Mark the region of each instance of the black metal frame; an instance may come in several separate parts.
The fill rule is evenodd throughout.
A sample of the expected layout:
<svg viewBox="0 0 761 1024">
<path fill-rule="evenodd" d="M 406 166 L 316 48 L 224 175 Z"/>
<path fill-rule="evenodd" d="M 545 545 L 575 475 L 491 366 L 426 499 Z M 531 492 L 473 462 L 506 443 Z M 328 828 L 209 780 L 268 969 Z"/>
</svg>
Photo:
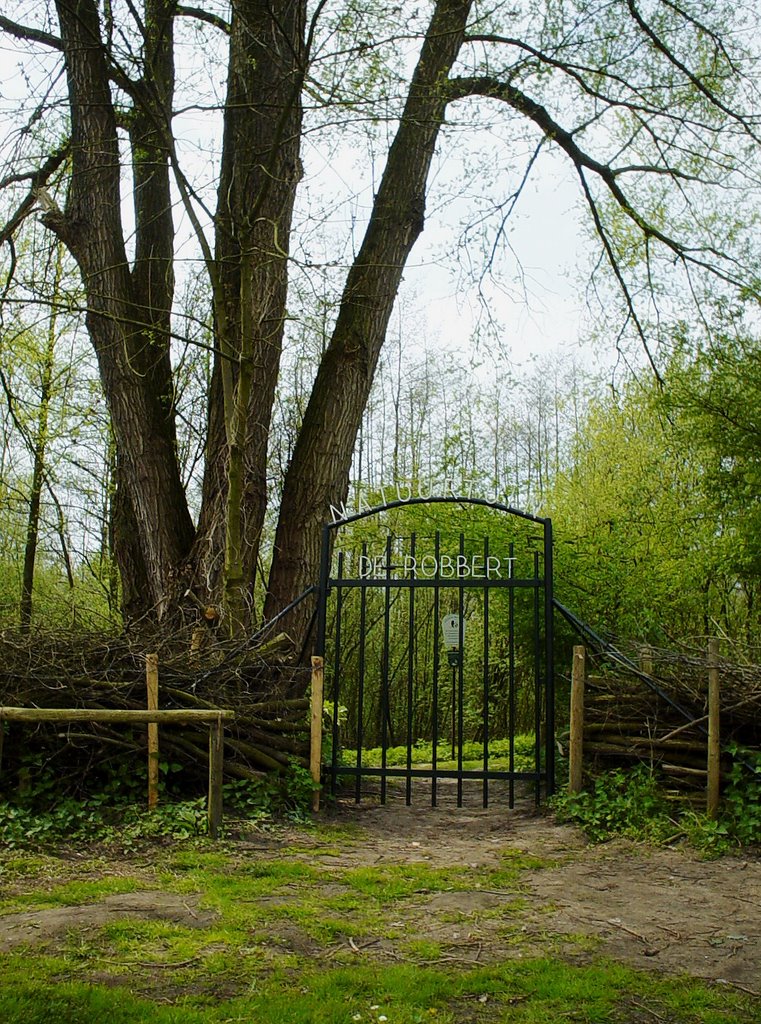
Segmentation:
<svg viewBox="0 0 761 1024">
<path fill-rule="evenodd" d="M 323 769 L 323 779 L 335 796 L 340 778 L 353 779 L 354 799 L 360 802 L 362 778 L 379 778 L 381 803 L 386 801 L 388 779 L 405 779 L 405 803 L 411 804 L 413 779 L 431 779 L 431 806 L 438 803 L 437 780 L 451 778 L 457 781 L 457 806 L 463 805 L 463 781 L 481 780 L 483 807 L 489 805 L 489 783 L 493 780 L 507 780 L 509 807 L 515 805 L 515 782 L 533 783 L 534 798 L 539 804 L 543 787 L 547 796 L 555 791 L 552 525 L 549 519 L 529 515 L 500 502 L 458 496 L 404 499 L 368 509 L 327 524 L 323 530 L 317 616 L 316 655 L 326 658 L 329 599 L 336 595 L 331 658 L 324 668 L 333 687 L 325 689 L 333 703 L 331 759 Z M 441 576 L 441 537 L 437 530 L 434 540 L 435 576 L 392 577 L 392 535 L 387 534 L 384 557 L 385 573 L 382 577 L 345 576 L 345 554 L 339 551 L 335 575 L 331 573 L 334 542 L 337 529 L 396 508 L 437 503 L 484 506 L 541 526 L 543 533 L 542 555 L 534 551 L 533 575 L 497 579 Z M 442 663 L 438 633 L 442 592 L 458 589 L 457 602 L 460 618 L 460 651 L 463 647 L 465 590 L 483 589 L 483 711 L 482 715 L 483 763 L 480 769 L 463 768 L 464 714 L 464 658 L 452 664 L 452 739 L 458 768 L 445 770 L 438 767 L 439 721 L 442 693 L 440 682 Z M 536 740 L 533 772 L 515 771 L 516 673 L 515 648 L 516 593 L 527 589 L 533 592 L 534 727 Z M 509 770 L 493 770 L 489 764 L 490 720 L 490 594 L 496 590 L 508 591 L 508 696 Z M 435 632 L 432 655 L 432 767 L 412 768 L 413 729 L 412 714 L 413 659 L 416 646 L 416 594 L 433 590 L 431 609 Z M 390 767 L 387 762 L 391 722 L 389 700 L 392 603 L 406 591 L 408 606 L 405 767 Z M 383 593 L 379 704 L 382 723 L 380 768 L 362 764 L 365 690 L 367 675 L 365 640 L 368 629 L 368 594 L 375 589 Z M 355 764 L 339 763 L 339 707 L 342 695 L 342 622 L 345 600 L 354 591 L 359 591 L 359 643 L 356 669 L 357 703 Z M 483 537 L 483 563 L 489 566 L 489 537 Z M 459 556 L 465 556 L 465 535 L 460 533 Z M 411 534 L 409 552 L 415 557 L 416 537 Z M 514 543 L 510 543 L 509 557 L 514 560 Z M 367 557 L 366 541 L 361 554 Z"/>
</svg>

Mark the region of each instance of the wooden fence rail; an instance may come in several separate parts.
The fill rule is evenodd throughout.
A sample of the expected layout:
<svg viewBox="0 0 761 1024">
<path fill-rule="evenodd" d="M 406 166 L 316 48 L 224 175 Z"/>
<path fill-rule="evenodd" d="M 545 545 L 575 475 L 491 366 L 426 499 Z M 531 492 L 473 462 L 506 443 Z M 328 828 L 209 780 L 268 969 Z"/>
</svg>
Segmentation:
<svg viewBox="0 0 761 1024">
<path fill-rule="evenodd" d="M 159 710 L 93 709 L 70 708 L 55 709 L 0 707 L 0 767 L 2 755 L 2 721 L 26 723 L 52 722 L 63 723 L 79 722 L 102 723 L 183 725 L 205 723 L 209 725 L 209 769 L 208 816 L 209 834 L 216 839 L 222 820 L 222 789 L 224 740 L 223 736 L 224 724 L 236 718 L 233 711 L 198 709 Z"/>
</svg>

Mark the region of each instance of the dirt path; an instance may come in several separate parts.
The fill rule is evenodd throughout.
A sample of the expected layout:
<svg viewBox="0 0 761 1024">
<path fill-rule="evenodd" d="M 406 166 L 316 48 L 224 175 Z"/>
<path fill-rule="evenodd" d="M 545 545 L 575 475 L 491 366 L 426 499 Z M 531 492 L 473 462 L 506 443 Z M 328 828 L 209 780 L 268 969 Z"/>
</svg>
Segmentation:
<svg viewBox="0 0 761 1024">
<path fill-rule="evenodd" d="M 356 867 L 422 865 L 432 868 L 462 868 L 473 881 L 463 889 L 417 890 L 395 913 L 390 932 L 358 947 L 352 938 L 352 920 L 347 918 L 342 951 L 378 959 L 407 957 L 410 936 L 436 943 L 450 961 L 473 965 L 519 957 L 554 954 L 582 962 L 603 955 L 646 969 L 689 974 L 758 994 L 761 989 L 761 859 L 729 858 L 706 863 L 682 848 L 656 850 L 623 841 L 591 847 L 579 831 L 525 811 L 408 807 L 398 798 L 387 807 L 342 805 L 327 816 L 328 822 L 357 825 L 351 839 L 327 848 L 314 830 L 286 829 L 226 843 L 231 872 L 252 862 L 296 857 L 318 865 L 326 892 L 342 888 L 342 873 Z M 133 877 L 140 891 L 115 895 L 90 904 L 0 915 L 0 951 L 24 945 L 50 944 L 75 929 L 93 930 L 116 918 L 163 919 L 203 929 L 217 916 L 204 907 L 204 893 L 180 896 L 162 891 L 152 866 L 132 860 L 107 864 L 101 873 Z M 533 856 L 544 866 L 520 873 L 518 887 L 505 891 L 482 888 L 477 869 L 495 870 L 511 852 Z M 272 939 L 300 953 L 324 957 L 325 951 L 287 918 L 272 928 Z M 50 885 L 78 877 L 75 858 L 54 864 Z"/>
<path fill-rule="evenodd" d="M 575 827 L 557 825 L 549 818 L 518 811 L 410 808 L 394 805 L 361 810 L 345 807 L 343 814 L 361 824 L 368 838 L 348 856 L 368 863 L 425 861 L 433 865 L 494 866 L 507 847 L 551 861 L 551 865 L 524 875 L 527 900 L 521 912 L 521 931 L 541 945 L 549 935 L 593 938 L 594 946 L 565 945 L 564 954 L 574 956 L 605 955 L 639 967 L 691 975 L 761 992 L 761 859 L 727 857 L 717 861 L 703 861 L 682 847 L 657 849 L 621 840 L 593 847 Z M 477 910 L 485 894 L 463 893 L 455 894 L 459 905 Z"/>
</svg>

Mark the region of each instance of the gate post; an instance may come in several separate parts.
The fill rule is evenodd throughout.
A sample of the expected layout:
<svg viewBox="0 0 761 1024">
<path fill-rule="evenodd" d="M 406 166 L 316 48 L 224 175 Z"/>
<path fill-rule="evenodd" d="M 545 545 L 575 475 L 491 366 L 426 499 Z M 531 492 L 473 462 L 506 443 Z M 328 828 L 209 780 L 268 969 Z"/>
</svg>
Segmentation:
<svg viewBox="0 0 761 1024">
<path fill-rule="evenodd" d="M 159 793 L 159 740 L 158 723 L 154 722 L 147 725 L 148 779 L 148 808 L 152 810 L 158 805 Z M 158 653 L 148 653 L 146 657 L 146 673 L 147 707 L 149 711 L 158 710 Z"/>
<path fill-rule="evenodd" d="M 209 723 L 209 777 L 208 808 L 207 812 L 209 836 L 213 839 L 217 838 L 222 821 L 223 813 L 223 776 L 224 738 L 223 721 L 221 715 L 216 720 Z"/>
<path fill-rule="evenodd" d="M 553 550 L 553 534 L 551 518 L 544 519 L 543 531 L 544 539 L 544 564 L 545 672 L 545 716 L 546 736 L 545 757 L 546 779 L 546 796 L 552 796 L 555 791 L 555 710 L 554 623 Z"/>
<path fill-rule="evenodd" d="M 706 813 L 709 818 L 716 819 L 719 809 L 720 777 L 720 683 L 719 660 L 719 641 L 711 638 L 708 648 L 708 728 Z"/>
<path fill-rule="evenodd" d="M 310 768 L 311 776 L 316 788 L 313 793 L 312 802 L 313 811 L 319 811 L 320 805 L 320 792 L 322 752 L 322 726 L 324 695 L 324 660 L 322 656 L 312 656 L 311 660 L 312 668 L 311 682 L 310 749 Z"/>
<path fill-rule="evenodd" d="M 573 660 L 571 690 L 570 723 L 569 756 L 569 776 L 568 791 L 572 794 L 581 792 L 582 786 L 583 740 L 584 716 L 584 695 L 586 672 L 586 649 L 582 644 L 573 647 Z"/>
</svg>

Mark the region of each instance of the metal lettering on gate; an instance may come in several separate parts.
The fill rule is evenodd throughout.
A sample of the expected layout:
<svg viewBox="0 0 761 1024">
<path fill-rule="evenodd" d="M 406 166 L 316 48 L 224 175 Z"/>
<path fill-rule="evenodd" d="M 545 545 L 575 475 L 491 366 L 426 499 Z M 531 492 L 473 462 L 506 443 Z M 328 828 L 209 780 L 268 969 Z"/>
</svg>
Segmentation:
<svg viewBox="0 0 761 1024">
<path fill-rule="evenodd" d="M 436 807 L 444 788 L 455 793 L 458 807 L 463 805 L 465 793 L 475 785 L 485 808 L 497 784 L 511 808 L 520 794 L 530 791 L 536 802 L 554 791 L 554 679 L 552 605 L 552 529 L 550 520 L 525 514 L 499 502 L 465 497 L 399 500 L 335 520 L 324 527 L 319 588 L 317 653 L 324 659 L 330 727 L 323 777 L 332 794 L 347 791 L 359 802 L 367 786 L 375 784 L 382 803 L 399 784 L 409 805 L 416 787 L 430 787 L 430 803 Z M 458 505 L 464 514 L 471 505 L 504 514 L 498 536 L 442 527 L 434 514 L 432 530 L 405 530 L 377 524 L 382 514 L 417 505 Z M 343 527 L 351 527 L 349 543 L 335 537 Z"/>
</svg>

